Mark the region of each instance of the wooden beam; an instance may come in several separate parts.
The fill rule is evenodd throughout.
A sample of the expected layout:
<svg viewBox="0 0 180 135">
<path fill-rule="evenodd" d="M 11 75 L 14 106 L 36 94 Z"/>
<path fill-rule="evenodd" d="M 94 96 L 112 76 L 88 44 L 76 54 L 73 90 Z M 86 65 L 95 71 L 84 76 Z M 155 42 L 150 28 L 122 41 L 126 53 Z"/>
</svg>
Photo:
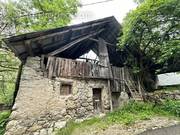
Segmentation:
<svg viewBox="0 0 180 135">
<path fill-rule="evenodd" d="M 96 36 L 96 35 L 102 33 L 100 32 L 104 31 L 104 29 L 102 29 L 97 32 L 92 33 L 78 39 L 73 41 L 68 44 L 63 46 L 64 47 L 61 47 L 58 49 L 52 52 L 48 53 L 49 56 L 53 56 L 66 50 L 78 43 L 87 39 L 91 37 Z"/>
<path fill-rule="evenodd" d="M 44 33 L 42 32 L 41 34 L 37 35 L 38 36 L 30 39 L 26 39 L 25 41 L 30 42 L 31 41 L 32 42 L 45 39 L 48 38 L 53 38 L 55 36 L 59 36 L 65 33 L 72 32 L 73 31 L 74 32 L 75 31 L 84 29 L 92 27 L 99 25 L 105 24 L 111 21 L 108 21 L 110 20 L 107 21 L 99 22 L 92 24 L 74 27 L 69 29 L 58 32 L 50 33 L 52 34 L 47 34 L 43 35 L 46 31 Z M 15 43 L 19 43 L 16 45 L 21 45 L 22 41 L 18 41 Z M 2 39 L 7 43 L 8 43 L 10 42 L 6 39 Z"/>
<path fill-rule="evenodd" d="M 109 56 L 107 47 L 105 41 L 101 38 L 99 38 L 98 42 L 98 46 L 99 58 L 101 65 L 105 66 L 103 67 L 108 67 L 109 63 Z M 104 74 L 109 74 L 106 72 L 104 72 Z"/>
<path fill-rule="evenodd" d="M 30 56 L 33 56 L 34 54 L 32 49 L 31 42 L 29 41 L 25 41 L 24 44 L 26 50 Z"/>
<path fill-rule="evenodd" d="M 97 22 L 92 24 L 79 27 L 72 28 L 72 31 L 80 30 L 85 29 L 92 27 L 99 26 L 97 25 L 101 25 L 111 22 L 109 20 L 107 21 Z"/>
<path fill-rule="evenodd" d="M 106 45 L 114 47 L 116 47 L 116 46 L 112 44 L 105 41 Z M 90 38 L 88 39 L 96 42 L 99 42 L 99 40 L 94 38 Z"/>
</svg>

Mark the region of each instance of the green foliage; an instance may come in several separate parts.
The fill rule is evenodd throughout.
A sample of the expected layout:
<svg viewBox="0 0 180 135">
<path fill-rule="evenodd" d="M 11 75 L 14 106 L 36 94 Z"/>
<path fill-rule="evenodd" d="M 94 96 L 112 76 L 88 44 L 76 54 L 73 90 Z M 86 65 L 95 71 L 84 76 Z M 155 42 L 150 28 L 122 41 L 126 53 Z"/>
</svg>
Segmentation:
<svg viewBox="0 0 180 135">
<path fill-rule="evenodd" d="M 26 33 L 26 32 L 42 30 L 59 27 L 66 25 L 71 21 L 71 17 L 77 12 L 78 2 L 77 0 L 50 0 L 52 1 L 46 0 L 32 0 L 26 1 L 28 0 L 23 0 L 11 1 L 11 0 L 7 2 L 2 2 L 0 8 L 4 13 L 4 23 L 7 23 L 11 28 L 15 27 L 14 31 L 16 34 L 19 33 Z"/>
<path fill-rule="evenodd" d="M 0 135 L 3 135 L 5 131 L 5 127 L 9 117 L 10 113 L 10 111 L 2 111 L 4 112 L 0 112 Z"/>
<path fill-rule="evenodd" d="M 128 53 L 134 54 L 129 58 L 134 60 L 128 60 L 130 66 L 131 65 L 136 66 L 142 69 L 139 63 L 143 63 L 142 65 L 146 68 L 152 68 L 157 71 L 166 68 L 171 68 L 171 71 L 180 69 L 180 65 L 179 61 L 180 57 L 180 25 L 179 21 L 180 15 L 180 4 L 179 0 L 155 0 L 157 1 L 150 0 L 146 0 L 138 6 L 135 10 L 130 11 L 126 17 L 123 22 L 123 34 L 120 38 L 120 44 L 119 42 L 120 47 L 125 49 Z M 142 58 L 142 61 L 139 59 Z"/>
<path fill-rule="evenodd" d="M 165 101 L 165 102 L 163 106 L 160 106 L 160 108 L 157 108 L 157 112 L 158 111 L 160 110 L 165 112 L 169 115 L 173 115 L 180 118 L 180 101 L 176 101 L 169 100 Z"/>
<path fill-rule="evenodd" d="M 109 122 L 114 123 L 129 124 L 133 123 L 137 120 L 149 119 L 154 113 L 152 110 L 152 104 L 137 102 L 131 102 L 129 103 L 122 108 L 121 108 L 118 110 L 109 114 L 108 113 L 107 119 Z"/>
<path fill-rule="evenodd" d="M 44 30 L 52 28 L 60 27 L 66 25 L 70 22 L 72 15 L 74 15 L 77 11 L 78 4 L 78 0 L 50 0 L 52 1 L 46 0 L 9 0 L 7 1 L 0 1 L 0 103 L 2 103 L 11 104 L 13 99 L 13 95 L 18 68 L 19 68 L 20 62 L 2 41 L 2 38 L 4 38 L 8 36 L 13 34 L 14 35 L 25 33 L 33 31 Z"/>
<path fill-rule="evenodd" d="M 89 120 L 84 121 L 81 123 L 76 123 L 72 121 L 69 122 L 66 127 L 59 130 L 58 129 L 57 135 L 71 135 L 76 129 L 83 130 L 89 129 L 88 128 L 88 126 L 93 126 L 93 124 L 96 128 L 105 129 L 110 125 L 115 124 L 123 124 L 128 125 L 133 123 L 138 120 L 145 120 L 149 119 L 154 116 L 160 116 L 175 117 L 180 118 L 180 101 L 176 101 L 168 100 L 161 105 L 153 106 L 155 105 L 151 103 L 137 102 L 133 102 L 135 101 L 130 102 L 123 107 L 115 111 L 108 114 L 103 118 L 96 118 L 96 117 Z"/>
<path fill-rule="evenodd" d="M 0 49 L 1 50 L 0 53 L 0 103 L 11 104 L 13 100 L 13 96 L 15 85 L 16 78 L 18 69 L 20 63 L 14 55 L 10 52 L 6 50 Z"/>
</svg>

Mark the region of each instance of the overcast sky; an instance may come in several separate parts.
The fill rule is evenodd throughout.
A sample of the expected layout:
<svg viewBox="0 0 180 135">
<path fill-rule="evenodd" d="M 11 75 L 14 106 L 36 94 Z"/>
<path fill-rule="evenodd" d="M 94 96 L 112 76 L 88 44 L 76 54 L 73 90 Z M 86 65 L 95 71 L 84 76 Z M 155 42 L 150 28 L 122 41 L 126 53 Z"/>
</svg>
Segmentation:
<svg viewBox="0 0 180 135">
<path fill-rule="evenodd" d="M 112 1 L 96 4 L 91 5 L 87 6 L 84 6 L 80 8 L 79 8 L 77 17 L 74 18 L 72 22 L 72 24 L 76 24 L 78 23 L 85 22 L 89 21 L 106 17 L 111 16 L 115 16 L 116 19 L 121 23 L 123 19 L 129 11 L 135 8 L 136 8 L 137 4 L 134 3 L 133 0 L 110 0 Z M 104 0 L 81 0 L 81 4 L 84 5 L 97 2 L 106 1 Z"/>
<path fill-rule="evenodd" d="M 87 6 L 83 6 L 78 9 L 78 12 L 77 17 L 74 17 L 71 23 L 71 24 L 75 24 L 85 22 L 102 18 L 110 16 L 113 16 L 121 23 L 123 19 L 129 11 L 137 7 L 137 4 L 132 1 L 134 0 L 79 0 L 82 5 L 84 5 L 99 2 L 103 2 L 103 3 L 95 4 Z M 0 0 L 1 1 L 9 1 L 7 0 Z M 109 2 L 104 2 L 102 1 L 107 1 Z M 13 0 L 15 1 L 17 0 Z"/>
</svg>

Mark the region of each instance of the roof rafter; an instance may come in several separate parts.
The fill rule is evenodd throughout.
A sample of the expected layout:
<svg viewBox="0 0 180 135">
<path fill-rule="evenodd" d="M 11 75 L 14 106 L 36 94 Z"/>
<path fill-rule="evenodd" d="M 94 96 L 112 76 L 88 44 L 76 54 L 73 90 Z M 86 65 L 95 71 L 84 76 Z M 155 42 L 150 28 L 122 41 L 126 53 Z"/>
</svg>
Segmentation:
<svg viewBox="0 0 180 135">
<path fill-rule="evenodd" d="M 77 39 L 71 42 L 64 46 L 59 48 L 56 50 L 47 54 L 50 56 L 52 56 L 57 55 L 57 54 L 62 52 L 68 49 L 76 44 L 89 38 L 95 36 L 99 34 L 103 31 L 104 31 L 104 29 L 100 29 L 99 31 L 92 33 Z"/>
<path fill-rule="evenodd" d="M 105 41 L 106 45 L 114 47 L 118 47 L 114 45 Z M 88 38 L 93 41 L 98 42 L 100 40 L 93 38 Z"/>
</svg>

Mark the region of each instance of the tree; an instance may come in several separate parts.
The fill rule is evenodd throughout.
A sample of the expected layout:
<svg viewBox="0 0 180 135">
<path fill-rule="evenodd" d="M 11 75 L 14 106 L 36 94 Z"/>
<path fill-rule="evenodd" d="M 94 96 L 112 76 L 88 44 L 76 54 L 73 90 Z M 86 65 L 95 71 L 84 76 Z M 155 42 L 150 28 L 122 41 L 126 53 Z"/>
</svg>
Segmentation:
<svg viewBox="0 0 180 135">
<path fill-rule="evenodd" d="M 119 42 L 120 47 L 124 49 L 129 54 L 128 56 L 127 65 L 132 67 L 140 76 L 141 80 L 144 85 L 150 84 L 151 82 L 155 81 L 155 74 L 160 73 L 178 71 L 180 70 L 180 11 L 180 4 L 179 0 L 146 0 L 139 5 L 136 9 L 128 13 L 128 14 L 124 20 L 123 25 L 123 34 L 120 38 L 120 44 Z M 149 77 L 146 73 L 150 73 Z M 148 76 L 148 80 L 147 77 Z"/>
<path fill-rule="evenodd" d="M 15 0 L 10 0 L 6 2 L 0 2 L 0 102 L 7 102 L 12 101 L 12 98 L 15 81 L 16 76 L 20 63 L 20 62 L 2 41 L 1 39 L 12 35 L 16 35 L 20 34 L 34 31 L 43 30 L 59 27 L 61 27 L 68 24 L 71 20 L 72 15 L 73 15 L 77 12 L 78 2 L 77 0 L 19 0 L 13 1 Z M 5 99 L 7 101 L 1 101 Z"/>
<path fill-rule="evenodd" d="M 34 31 L 48 29 L 52 28 L 59 27 L 66 25 L 70 22 L 72 15 L 73 15 L 77 12 L 78 2 L 77 0 L 28 0 L 30 1 L 24 0 L 16 0 L 18 1 L 14 1 L 2 2 L 0 3 L 0 7 L 3 18 L 3 23 L 6 27 L 6 29 L 9 25 L 11 29 L 14 29 L 15 34 L 30 32 L 30 31 Z"/>
</svg>

